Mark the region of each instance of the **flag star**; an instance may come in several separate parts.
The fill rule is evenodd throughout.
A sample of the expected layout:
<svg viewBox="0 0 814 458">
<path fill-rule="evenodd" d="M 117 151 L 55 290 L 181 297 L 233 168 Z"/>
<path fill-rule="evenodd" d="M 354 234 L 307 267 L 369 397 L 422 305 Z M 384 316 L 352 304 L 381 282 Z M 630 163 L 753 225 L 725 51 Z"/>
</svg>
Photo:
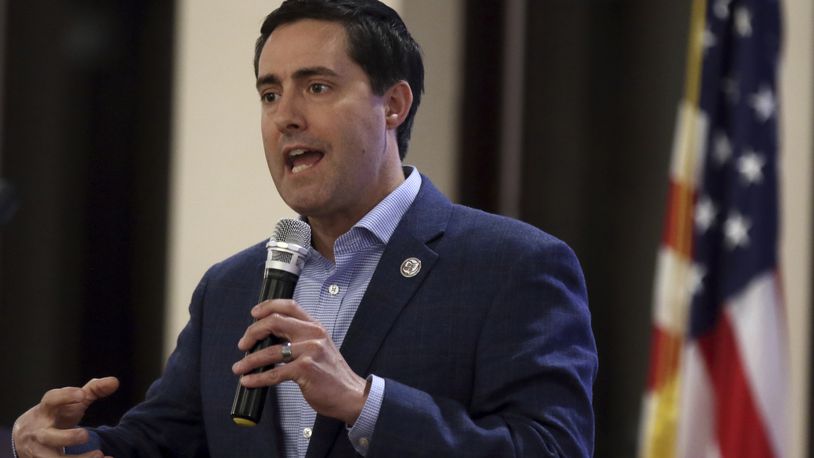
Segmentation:
<svg viewBox="0 0 814 458">
<path fill-rule="evenodd" d="M 750 96 L 750 104 L 755 111 L 758 118 L 761 122 L 765 122 L 774 115 L 776 108 L 776 103 L 774 95 L 771 89 L 764 85 L 758 92 Z"/>
<path fill-rule="evenodd" d="M 704 266 L 699 264 L 693 264 L 690 268 L 688 280 L 688 287 L 690 295 L 693 296 L 703 290 L 703 281 L 706 274 L 706 270 Z"/>
<path fill-rule="evenodd" d="M 723 78 L 722 89 L 727 98 L 730 103 L 735 104 L 739 101 L 740 95 L 739 84 L 736 78 L 733 77 Z"/>
<path fill-rule="evenodd" d="M 751 150 L 747 150 L 737 161 L 737 169 L 745 181 L 749 184 L 758 183 L 762 181 L 763 177 L 762 169 L 765 164 L 765 160 L 763 156 Z"/>
<path fill-rule="evenodd" d="M 725 241 L 728 248 L 733 249 L 738 247 L 745 246 L 749 243 L 749 238 L 748 231 L 751 225 L 750 221 L 734 211 L 727 219 L 724 226 Z"/>
<path fill-rule="evenodd" d="M 717 212 L 717 210 L 712 200 L 708 197 L 704 195 L 698 203 L 695 208 L 694 220 L 696 226 L 700 233 L 704 233 L 713 225 Z"/>
<path fill-rule="evenodd" d="M 717 38 L 715 34 L 711 30 L 707 28 L 702 34 L 701 39 L 702 44 L 705 54 L 708 49 L 714 47 L 717 43 Z"/>
<path fill-rule="evenodd" d="M 715 14 L 719 19 L 724 20 L 729 17 L 731 0 L 716 0 L 713 8 Z"/>
<path fill-rule="evenodd" d="M 726 163 L 732 155 L 733 149 L 730 140 L 724 132 L 718 130 L 713 140 L 713 158 L 720 166 Z"/>
<path fill-rule="evenodd" d="M 751 36 L 752 32 L 752 17 L 750 11 L 745 7 L 738 7 L 735 12 L 735 29 L 738 35 L 742 37 L 746 37 Z"/>
</svg>

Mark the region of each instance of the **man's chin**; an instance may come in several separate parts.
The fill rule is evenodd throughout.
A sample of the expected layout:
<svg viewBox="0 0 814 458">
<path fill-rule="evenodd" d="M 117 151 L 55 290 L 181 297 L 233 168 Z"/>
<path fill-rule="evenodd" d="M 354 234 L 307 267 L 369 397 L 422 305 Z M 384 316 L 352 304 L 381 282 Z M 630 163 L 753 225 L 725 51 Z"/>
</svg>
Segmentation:
<svg viewBox="0 0 814 458">
<path fill-rule="evenodd" d="M 310 198 L 304 197 L 298 195 L 298 196 L 283 197 L 283 200 L 289 208 L 298 214 L 305 217 L 313 216 L 319 214 L 319 209 L 322 207 L 312 194 Z"/>
</svg>

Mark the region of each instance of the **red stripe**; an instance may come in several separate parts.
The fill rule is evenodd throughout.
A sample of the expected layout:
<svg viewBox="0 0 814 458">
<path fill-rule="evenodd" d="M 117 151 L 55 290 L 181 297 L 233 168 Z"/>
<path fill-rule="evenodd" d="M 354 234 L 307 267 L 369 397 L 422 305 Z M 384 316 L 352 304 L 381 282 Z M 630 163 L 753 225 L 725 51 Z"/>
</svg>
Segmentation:
<svg viewBox="0 0 814 458">
<path fill-rule="evenodd" d="M 700 338 L 698 342 L 706 368 L 712 381 L 715 397 L 716 432 L 722 458 L 767 458 L 775 456 L 769 444 L 768 437 L 751 391 L 731 324 L 727 315 L 723 314 L 712 332 Z"/>
<path fill-rule="evenodd" d="M 662 242 L 665 246 L 669 247 L 687 259 L 691 257 L 692 228 L 693 218 L 694 199 L 695 197 L 693 189 L 684 184 L 675 181 L 671 179 L 669 185 L 668 203 L 665 218 L 665 224 L 662 236 Z"/>
<path fill-rule="evenodd" d="M 680 351 L 681 339 L 663 330 L 659 326 L 654 326 L 651 337 L 651 349 L 647 380 L 647 386 L 648 390 L 653 391 L 660 389 L 663 384 L 674 376 L 677 371 Z"/>
</svg>

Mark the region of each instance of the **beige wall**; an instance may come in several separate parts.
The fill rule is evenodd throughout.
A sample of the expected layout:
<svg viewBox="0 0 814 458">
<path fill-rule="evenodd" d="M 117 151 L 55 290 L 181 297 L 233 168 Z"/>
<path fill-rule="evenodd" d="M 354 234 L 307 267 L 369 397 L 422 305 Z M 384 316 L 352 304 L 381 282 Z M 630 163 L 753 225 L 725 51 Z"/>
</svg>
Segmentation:
<svg viewBox="0 0 814 458">
<path fill-rule="evenodd" d="M 207 267 L 241 249 L 268 237 L 278 219 L 294 215 L 278 197 L 266 168 L 259 131 L 259 108 L 252 67 L 253 45 L 263 19 L 280 1 L 242 0 L 236 3 L 213 0 L 183 0 L 179 2 L 174 133 L 171 187 L 166 340 L 166 352 L 174 347 L 176 336 L 187 320 L 187 307 L 192 291 Z M 458 39 L 460 0 L 391 0 L 386 2 L 402 13 L 408 26 L 420 43 L 425 43 L 426 94 L 414 126 L 413 140 L 406 161 L 429 174 L 442 191 L 453 197 L 455 186 L 453 150 L 457 126 L 456 112 L 459 64 Z"/>
<path fill-rule="evenodd" d="M 176 67 L 173 159 L 171 164 L 170 219 L 166 339 L 168 351 L 174 347 L 175 337 L 186 322 L 188 301 L 195 286 L 207 267 L 244 247 L 268 237 L 277 219 L 291 214 L 278 197 L 266 169 L 259 132 L 259 112 L 252 65 L 253 45 L 263 18 L 279 1 L 243 0 L 236 2 L 183 0 L 178 3 L 178 27 L 176 47 Z"/>
<path fill-rule="evenodd" d="M 784 4 L 785 45 L 781 81 L 781 117 L 782 231 L 781 239 L 782 273 L 784 278 L 789 324 L 792 387 L 791 388 L 793 425 L 789 432 L 792 443 L 791 456 L 797 458 L 808 456 L 806 445 L 809 417 L 808 412 L 811 309 L 811 269 L 812 205 L 812 171 L 814 167 L 814 146 L 812 139 L 814 92 L 814 36 L 811 25 L 814 21 L 814 7 L 811 0 L 787 0 Z"/>
<path fill-rule="evenodd" d="M 405 162 L 414 165 L 423 173 L 429 176 L 437 187 L 454 201 L 457 197 L 456 153 L 459 117 L 461 78 L 463 65 L 461 48 L 463 44 L 462 0 L 403 0 L 399 11 L 414 37 L 422 47 L 425 66 L 425 93 L 415 121 L 414 132 Z"/>
</svg>

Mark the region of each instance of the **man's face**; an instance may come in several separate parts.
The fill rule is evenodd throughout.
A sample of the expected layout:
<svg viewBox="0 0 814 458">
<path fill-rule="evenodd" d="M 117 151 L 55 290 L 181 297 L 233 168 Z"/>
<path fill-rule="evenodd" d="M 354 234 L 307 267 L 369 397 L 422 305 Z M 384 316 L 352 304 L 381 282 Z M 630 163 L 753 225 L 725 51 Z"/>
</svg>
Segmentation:
<svg viewBox="0 0 814 458">
<path fill-rule="evenodd" d="M 281 198 L 295 211 L 310 218 L 357 220 L 392 190 L 393 150 L 394 130 L 387 131 L 385 97 L 374 95 L 364 70 L 349 57 L 346 33 L 342 24 L 324 21 L 302 20 L 277 27 L 266 42 L 259 57 L 258 86 L 262 106 L 261 127 L 266 158 L 271 175 Z"/>
</svg>

